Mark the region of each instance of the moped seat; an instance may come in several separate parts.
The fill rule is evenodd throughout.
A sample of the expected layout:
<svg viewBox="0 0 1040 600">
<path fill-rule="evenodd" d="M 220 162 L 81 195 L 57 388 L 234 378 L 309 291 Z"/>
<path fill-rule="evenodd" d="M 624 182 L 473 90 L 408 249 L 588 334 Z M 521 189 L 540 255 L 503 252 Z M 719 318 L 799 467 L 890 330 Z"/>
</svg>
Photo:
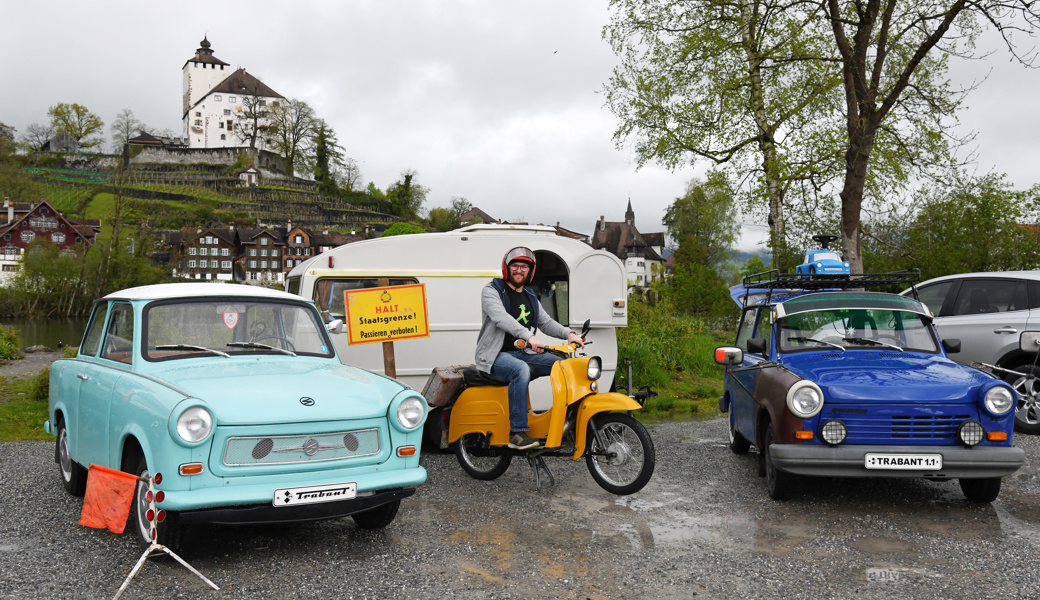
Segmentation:
<svg viewBox="0 0 1040 600">
<path fill-rule="evenodd" d="M 475 365 L 468 365 L 463 370 L 463 381 L 467 387 L 480 386 L 507 386 L 509 382 L 495 379 L 479 370 Z"/>
</svg>

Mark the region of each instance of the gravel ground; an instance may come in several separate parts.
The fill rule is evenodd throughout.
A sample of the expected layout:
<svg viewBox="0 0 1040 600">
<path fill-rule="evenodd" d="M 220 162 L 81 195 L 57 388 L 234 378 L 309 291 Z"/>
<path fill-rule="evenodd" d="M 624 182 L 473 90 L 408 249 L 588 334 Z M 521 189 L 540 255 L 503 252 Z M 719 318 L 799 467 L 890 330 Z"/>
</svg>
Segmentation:
<svg viewBox="0 0 1040 600">
<path fill-rule="evenodd" d="M 581 461 L 549 460 L 558 486 L 535 492 L 528 464 L 517 460 L 502 478 L 488 483 L 466 477 L 451 454 L 423 455 L 430 481 L 404 502 L 396 521 L 383 531 L 361 531 L 348 519 L 304 525 L 248 528 L 210 528 L 192 533 L 181 556 L 222 588 L 215 592 L 175 561 L 148 561 L 123 598 L 537 598 L 770 598 L 931 598 L 1040 598 L 1040 478 L 1040 439 L 1026 435 L 1015 439 L 1027 452 L 1027 466 L 1005 480 L 1001 497 L 991 505 L 968 505 L 955 482 L 938 484 L 917 480 L 802 479 L 799 494 L 785 504 L 771 501 L 757 472 L 757 454 L 735 456 L 726 448 L 726 421 L 715 419 L 707 422 L 669 423 L 649 427 L 657 449 L 657 470 L 649 485 L 637 495 L 616 498 L 597 487 Z M 133 537 L 77 526 L 82 501 L 63 493 L 49 442 L 0 443 L 0 598 L 111 598 L 141 554 Z"/>
</svg>

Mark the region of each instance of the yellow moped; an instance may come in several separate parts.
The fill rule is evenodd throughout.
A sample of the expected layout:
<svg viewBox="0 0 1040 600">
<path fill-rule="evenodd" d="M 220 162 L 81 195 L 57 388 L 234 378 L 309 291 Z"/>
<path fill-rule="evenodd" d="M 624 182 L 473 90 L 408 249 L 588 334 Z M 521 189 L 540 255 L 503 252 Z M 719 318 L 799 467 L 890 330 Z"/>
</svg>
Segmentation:
<svg viewBox="0 0 1040 600">
<path fill-rule="evenodd" d="M 577 344 L 546 346 L 546 350 L 564 358 L 553 365 L 550 375 L 553 394 L 553 407 L 542 413 L 529 412 L 529 436 L 543 440 L 542 446 L 528 450 L 515 450 L 507 447 L 510 430 L 507 387 L 504 383 L 488 379 L 472 365 L 463 371 L 464 387 L 451 406 L 446 408 L 447 442 L 453 444 L 460 465 L 473 478 L 493 481 L 508 469 L 514 455 L 525 455 L 534 472 L 536 488 L 541 488 L 540 472 L 544 472 L 553 486 L 555 479 L 543 460 L 545 456 L 571 457 L 575 461 L 585 456 L 587 466 L 594 480 L 607 491 L 620 495 L 632 494 L 643 488 L 651 478 L 655 465 L 655 450 L 648 432 L 630 413 L 643 407 L 639 401 L 654 393 L 647 391 L 633 397 L 613 392 L 600 393 L 598 386 L 602 363 L 600 357 L 579 355 Z M 590 327 L 586 320 L 582 333 L 583 341 Z"/>
</svg>

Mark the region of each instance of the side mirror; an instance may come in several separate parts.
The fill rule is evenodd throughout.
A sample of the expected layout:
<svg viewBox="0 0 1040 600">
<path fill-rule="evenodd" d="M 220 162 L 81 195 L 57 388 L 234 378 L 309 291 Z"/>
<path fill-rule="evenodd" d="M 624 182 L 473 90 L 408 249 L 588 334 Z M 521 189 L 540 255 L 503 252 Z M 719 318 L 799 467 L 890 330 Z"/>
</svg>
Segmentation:
<svg viewBox="0 0 1040 600">
<path fill-rule="evenodd" d="M 760 354 L 765 354 L 767 350 L 766 341 L 761 338 L 750 338 L 747 343 L 747 350 L 749 353 Z"/>
<path fill-rule="evenodd" d="M 344 322 L 340 319 L 332 319 L 326 326 L 328 333 L 341 333 L 343 329 Z"/>
<path fill-rule="evenodd" d="M 743 361 L 743 352 L 740 348 L 734 347 L 719 347 L 715 349 L 715 363 L 722 365 L 731 366 L 741 364 Z"/>
<path fill-rule="evenodd" d="M 584 341 L 591 329 L 591 320 L 587 319 L 583 324 L 580 336 Z"/>
<path fill-rule="evenodd" d="M 1020 348 L 1023 352 L 1034 353 L 1040 351 L 1040 331 L 1024 331 L 1020 337 Z"/>
<path fill-rule="evenodd" d="M 961 352 L 961 340 L 952 338 L 942 340 L 942 346 L 947 354 L 955 354 Z"/>
</svg>

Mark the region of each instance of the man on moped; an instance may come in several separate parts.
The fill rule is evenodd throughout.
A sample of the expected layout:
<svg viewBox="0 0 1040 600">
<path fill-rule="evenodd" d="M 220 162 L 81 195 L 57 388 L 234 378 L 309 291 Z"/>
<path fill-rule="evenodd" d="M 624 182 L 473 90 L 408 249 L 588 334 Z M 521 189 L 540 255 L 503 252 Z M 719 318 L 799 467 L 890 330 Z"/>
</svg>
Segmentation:
<svg viewBox="0 0 1040 600">
<path fill-rule="evenodd" d="M 528 414 L 527 391 L 530 380 L 550 374 L 553 363 L 561 358 L 543 352 L 545 346 L 534 334 L 536 330 L 584 347 L 584 343 L 578 334 L 554 320 L 542 310 L 534 292 L 527 288 L 533 280 L 536 266 L 534 253 L 526 247 L 516 247 L 506 253 L 502 261 L 502 279 L 493 279 L 481 293 L 482 323 L 476 346 L 475 360 L 477 368 L 494 379 L 508 383 L 510 426 L 509 447 L 523 450 L 537 447 L 541 442 L 528 436 Z M 525 344 L 536 353 L 532 354 L 520 350 Z"/>
</svg>

